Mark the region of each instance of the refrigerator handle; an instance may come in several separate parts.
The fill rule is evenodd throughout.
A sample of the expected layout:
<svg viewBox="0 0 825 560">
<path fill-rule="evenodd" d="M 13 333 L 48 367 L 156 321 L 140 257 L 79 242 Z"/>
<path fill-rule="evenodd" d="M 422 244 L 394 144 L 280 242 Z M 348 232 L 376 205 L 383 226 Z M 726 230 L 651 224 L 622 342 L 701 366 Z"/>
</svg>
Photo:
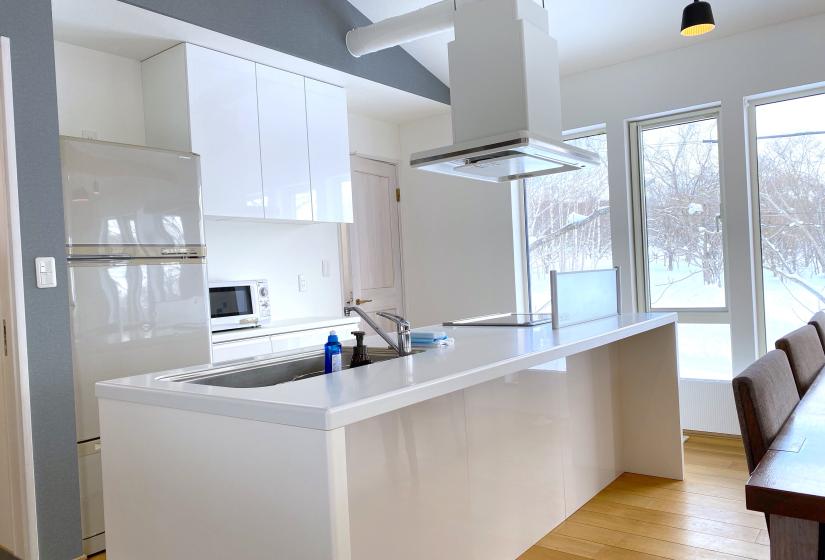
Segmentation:
<svg viewBox="0 0 825 560">
<path fill-rule="evenodd" d="M 74 255 L 68 258 L 69 261 L 83 261 L 116 260 L 127 260 L 133 257 L 125 253 L 115 253 L 111 254 L 87 255 Z"/>
</svg>

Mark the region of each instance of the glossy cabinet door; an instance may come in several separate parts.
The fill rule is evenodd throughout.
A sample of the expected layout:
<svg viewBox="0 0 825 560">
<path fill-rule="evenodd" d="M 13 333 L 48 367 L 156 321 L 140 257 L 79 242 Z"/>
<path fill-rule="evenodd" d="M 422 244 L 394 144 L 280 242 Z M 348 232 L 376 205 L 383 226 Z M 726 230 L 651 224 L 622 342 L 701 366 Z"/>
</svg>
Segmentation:
<svg viewBox="0 0 825 560">
<path fill-rule="evenodd" d="M 315 221 L 352 223 L 353 219 L 348 134 L 346 91 L 342 88 L 307 78 L 306 83 L 306 107 L 312 193 L 313 217 Z"/>
<path fill-rule="evenodd" d="M 272 353 L 272 347 L 268 336 L 254 338 L 213 344 L 213 362 L 216 363 L 233 360 L 267 355 Z"/>
<path fill-rule="evenodd" d="M 258 110 L 262 175 L 265 217 L 269 219 L 296 220 L 312 221 L 312 201 L 311 197 L 304 77 L 267 66 L 256 64 L 257 78 Z"/>
<path fill-rule="evenodd" d="M 192 151 L 201 155 L 204 214 L 211 215 L 256 218 L 264 218 L 261 172 L 255 63 L 197 46 L 186 44 L 191 144 Z"/>
</svg>

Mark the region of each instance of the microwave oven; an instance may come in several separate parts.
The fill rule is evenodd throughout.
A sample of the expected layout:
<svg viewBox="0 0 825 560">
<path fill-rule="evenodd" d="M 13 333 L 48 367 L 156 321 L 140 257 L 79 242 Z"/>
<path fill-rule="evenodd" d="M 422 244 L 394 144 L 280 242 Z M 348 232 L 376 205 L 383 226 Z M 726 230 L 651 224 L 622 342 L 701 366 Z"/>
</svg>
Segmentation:
<svg viewBox="0 0 825 560">
<path fill-rule="evenodd" d="M 213 332 L 235 329 L 257 327 L 269 322 L 271 315 L 268 284 L 267 280 L 247 280 L 241 281 L 214 282 L 209 284 L 209 295 L 211 319 L 211 328 Z"/>
</svg>

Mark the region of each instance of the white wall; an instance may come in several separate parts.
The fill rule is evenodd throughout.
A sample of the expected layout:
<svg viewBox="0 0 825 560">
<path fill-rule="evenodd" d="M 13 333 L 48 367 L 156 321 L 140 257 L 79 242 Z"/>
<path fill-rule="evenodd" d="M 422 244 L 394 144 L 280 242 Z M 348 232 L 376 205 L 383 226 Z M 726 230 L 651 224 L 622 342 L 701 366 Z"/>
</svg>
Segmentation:
<svg viewBox="0 0 825 560">
<path fill-rule="evenodd" d="M 401 158 L 400 135 L 400 128 L 398 124 L 387 122 L 356 113 L 350 112 L 348 116 L 349 120 L 349 136 L 351 153 L 370 158 L 391 162 L 398 162 Z"/>
<path fill-rule="evenodd" d="M 511 205 L 511 185 L 488 183 L 439 175 L 410 168 L 408 164 L 411 153 L 450 144 L 452 140 L 450 114 L 445 114 L 401 125 L 401 146 L 402 162 L 400 172 L 404 275 L 407 313 L 415 326 L 431 324 L 488 313 L 516 311 L 518 305 L 516 286 L 521 277 L 516 272 Z"/>
<path fill-rule="evenodd" d="M 97 139 L 141 145 L 145 144 L 145 135 L 140 63 L 135 60 L 55 41 L 55 57 L 59 126 L 60 134 L 81 137 L 84 130 L 95 132 Z"/>
<path fill-rule="evenodd" d="M 338 234 L 338 224 L 318 224 L 302 225 L 232 220 L 218 220 L 210 218 L 206 222 L 207 257 L 209 280 L 239 280 L 265 278 L 269 281 L 270 287 L 273 320 L 282 319 L 341 316 L 343 309 Z M 307 291 L 299 293 L 298 274 L 303 274 L 307 282 Z M 322 259 L 329 262 L 329 277 L 322 276 Z"/>
</svg>

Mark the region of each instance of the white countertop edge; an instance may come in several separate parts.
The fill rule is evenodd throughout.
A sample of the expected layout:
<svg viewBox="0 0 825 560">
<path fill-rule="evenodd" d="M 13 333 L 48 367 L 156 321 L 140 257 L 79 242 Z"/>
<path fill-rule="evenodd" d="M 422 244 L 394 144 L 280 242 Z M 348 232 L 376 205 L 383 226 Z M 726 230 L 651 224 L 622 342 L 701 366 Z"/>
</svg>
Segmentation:
<svg viewBox="0 0 825 560">
<path fill-rule="evenodd" d="M 282 334 L 298 333 L 303 331 L 312 330 L 351 324 L 356 324 L 360 322 L 360 317 L 356 316 L 349 317 L 311 318 L 279 321 L 252 328 L 238 329 L 212 332 L 212 344 L 218 344 Z"/>
<path fill-rule="evenodd" d="M 332 430 L 408 406 L 461 390 L 557 359 L 566 357 L 677 322 L 676 313 L 663 313 L 650 316 L 645 320 L 548 349 L 524 354 L 507 359 L 395 390 L 336 407 L 324 408 L 296 403 L 287 403 L 226 396 L 187 393 L 160 388 L 142 387 L 113 382 L 100 382 L 96 384 L 96 396 L 102 399 L 111 399 L 280 424 L 319 430 Z M 487 329 L 493 327 L 459 327 L 463 329 Z M 427 351 L 439 352 L 439 348 Z"/>
</svg>

